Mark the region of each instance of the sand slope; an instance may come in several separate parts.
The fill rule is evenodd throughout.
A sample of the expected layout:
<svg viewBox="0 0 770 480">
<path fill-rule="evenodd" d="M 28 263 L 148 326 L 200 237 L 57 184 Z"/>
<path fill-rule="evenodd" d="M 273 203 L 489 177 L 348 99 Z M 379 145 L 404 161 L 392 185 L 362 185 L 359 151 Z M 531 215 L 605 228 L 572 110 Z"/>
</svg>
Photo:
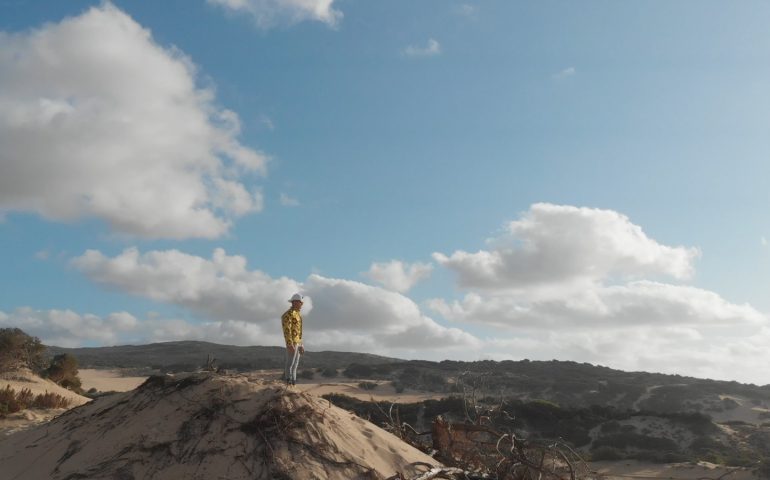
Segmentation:
<svg viewBox="0 0 770 480">
<path fill-rule="evenodd" d="M 426 468 L 420 462 L 436 465 L 436 461 L 376 426 L 313 395 L 270 381 L 251 381 L 241 375 L 190 374 L 174 377 L 152 377 L 136 390 L 104 397 L 69 411 L 47 424 L 0 439 L 0 470 L 7 479 L 64 478 L 243 479 L 325 479 L 386 478 L 400 471 L 411 475 Z"/>
<path fill-rule="evenodd" d="M 0 373 L 0 388 L 6 388 L 8 385 L 17 391 L 27 388 L 31 390 L 34 395 L 43 394 L 47 392 L 58 394 L 70 400 L 72 406 L 76 406 L 81 405 L 90 401 L 90 399 L 66 389 L 47 379 L 41 378 L 28 369 L 22 369 L 13 371 Z"/>
</svg>

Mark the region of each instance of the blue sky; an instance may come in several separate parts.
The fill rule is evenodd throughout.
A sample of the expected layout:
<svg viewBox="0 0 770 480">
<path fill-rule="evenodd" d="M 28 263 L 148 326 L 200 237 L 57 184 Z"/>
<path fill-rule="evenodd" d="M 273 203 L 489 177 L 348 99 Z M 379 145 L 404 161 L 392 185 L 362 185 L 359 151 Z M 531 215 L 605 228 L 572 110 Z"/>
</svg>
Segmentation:
<svg viewBox="0 0 770 480">
<path fill-rule="evenodd" d="M 326 0 L 203 0 L 192 2 L 6 2 L 0 5 L 0 255 L 0 326 L 18 326 L 54 345 L 102 345 L 192 338 L 239 344 L 281 344 L 277 320 L 294 290 L 307 294 L 307 348 L 365 351 L 408 358 L 558 359 L 593 362 L 623 369 L 661 371 L 767 384 L 766 345 L 770 340 L 768 178 L 770 80 L 770 6 L 763 2 L 533 2 L 481 1 L 361 2 Z"/>
</svg>

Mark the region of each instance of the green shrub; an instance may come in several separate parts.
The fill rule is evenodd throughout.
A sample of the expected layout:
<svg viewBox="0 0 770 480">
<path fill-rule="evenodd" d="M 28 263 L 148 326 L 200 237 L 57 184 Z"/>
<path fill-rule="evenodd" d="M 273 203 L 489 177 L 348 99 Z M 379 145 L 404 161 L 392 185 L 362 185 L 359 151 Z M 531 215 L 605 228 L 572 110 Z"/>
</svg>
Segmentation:
<svg viewBox="0 0 770 480">
<path fill-rule="evenodd" d="M 323 377 L 330 378 L 336 377 L 338 372 L 337 372 L 336 368 L 328 367 L 327 367 L 323 369 L 321 373 Z"/>
<path fill-rule="evenodd" d="M 392 384 L 394 388 L 396 393 L 402 393 L 405 389 L 404 385 L 400 382 L 398 381 L 393 381 Z"/>
<path fill-rule="evenodd" d="M 20 329 L 16 328 L 2 328 L 0 331 L 0 371 L 6 371 L 24 367 L 29 368 L 35 372 L 39 372 L 42 368 L 44 364 L 43 355 L 45 348 L 37 337 L 33 337 L 28 335 Z"/>
<path fill-rule="evenodd" d="M 81 382 L 78 376 L 78 364 L 77 360 L 73 355 L 65 354 L 56 355 L 52 360 L 48 368 L 44 373 L 49 379 L 63 387 L 74 391 L 78 393 L 82 393 Z"/>
<path fill-rule="evenodd" d="M 313 379 L 314 377 L 314 371 L 310 369 L 304 369 L 306 370 L 302 370 L 299 374 L 299 377 L 306 379 Z"/>
<path fill-rule="evenodd" d="M 361 388 L 367 390 L 371 390 L 375 389 L 378 385 L 378 384 L 374 382 L 365 381 L 358 383 L 359 388 Z"/>
</svg>

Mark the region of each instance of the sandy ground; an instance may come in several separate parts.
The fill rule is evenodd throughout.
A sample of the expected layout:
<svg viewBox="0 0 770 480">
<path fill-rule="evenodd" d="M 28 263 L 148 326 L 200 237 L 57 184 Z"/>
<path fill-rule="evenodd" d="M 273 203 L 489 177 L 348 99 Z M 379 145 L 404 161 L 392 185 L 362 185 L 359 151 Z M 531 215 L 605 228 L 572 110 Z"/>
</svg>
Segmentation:
<svg viewBox="0 0 770 480">
<path fill-rule="evenodd" d="M 403 471 L 410 478 L 437 462 L 384 430 L 318 397 L 272 381 L 251 380 L 241 375 L 223 376 L 202 373 L 157 377 L 135 390 L 103 397 L 58 417 L 47 424 L 17 433 L 0 441 L 0 471 L 9 478 L 49 478 L 53 480 L 71 478 L 152 478 L 158 480 L 188 478 L 268 479 L 273 478 L 318 479 L 361 479 L 386 478 Z"/>
<path fill-rule="evenodd" d="M 597 478 L 609 480 L 636 479 L 656 479 L 689 480 L 719 479 L 728 480 L 757 480 L 756 476 L 749 470 L 735 467 L 725 467 L 703 462 L 696 464 L 687 464 L 683 463 L 673 464 L 657 464 L 626 460 L 624 461 L 614 461 L 592 462 L 591 469 L 598 473 Z"/>
<path fill-rule="evenodd" d="M 58 394 L 70 400 L 70 406 L 74 407 L 87 403 L 89 399 L 63 388 L 51 381 L 38 377 L 27 369 L 0 373 L 0 389 L 4 389 L 9 386 L 18 392 L 25 388 L 30 390 L 35 395 L 43 394 L 47 392 Z M 0 438 L 16 433 L 46 422 L 67 411 L 67 409 L 29 409 L 11 414 L 4 418 L 0 419 Z"/>
<path fill-rule="evenodd" d="M 761 417 L 770 415 L 770 410 L 761 406 L 754 405 L 746 398 L 735 396 L 719 395 L 722 399 L 727 398 L 731 399 L 740 405 L 735 408 L 726 410 L 722 412 L 706 412 L 718 423 L 732 421 L 741 421 L 757 425 L 770 421 L 770 419 Z"/>
<path fill-rule="evenodd" d="M 145 381 L 147 377 L 141 376 L 124 376 L 120 370 L 82 369 L 79 369 L 79 376 L 81 380 L 83 390 L 87 391 L 93 388 L 100 392 L 111 392 L 109 391 L 122 392 L 132 390 L 140 385 Z"/>
<path fill-rule="evenodd" d="M 42 394 L 48 392 L 57 394 L 69 399 L 71 402 L 71 406 L 77 406 L 86 403 L 89 399 L 64 388 L 49 380 L 41 378 L 35 375 L 29 370 L 24 369 L 16 371 L 0 373 L 0 388 L 5 388 L 9 386 L 17 391 L 27 388 L 35 395 Z"/>
<path fill-rule="evenodd" d="M 298 379 L 295 388 L 301 391 L 309 393 L 319 397 L 331 393 L 341 394 L 364 401 L 385 401 L 397 403 L 410 403 L 423 401 L 429 399 L 439 399 L 447 396 L 439 393 L 414 391 L 407 389 L 399 394 L 389 381 L 372 381 L 379 385 L 370 391 L 359 387 L 360 380 L 352 380 L 346 377 L 339 377 L 330 378 L 317 376 L 312 379 Z M 279 381 L 282 375 L 282 370 L 262 370 L 254 372 L 250 372 L 248 377 L 263 380 L 272 380 Z"/>
<path fill-rule="evenodd" d="M 331 393 L 342 394 L 362 400 L 388 401 L 398 403 L 411 403 L 425 400 L 442 398 L 443 394 L 406 390 L 400 393 L 396 392 L 391 382 L 373 382 L 379 385 L 372 390 L 363 389 L 358 386 L 359 380 L 352 380 L 345 377 L 325 378 L 321 377 L 312 379 L 299 379 L 295 388 L 300 391 L 307 392 L 319 397 Z M 95 389 L 101 392 L 123 392 L 132 390 L 142 384 L 148 378 L 143 376 L 124 376 L 120 370 L 80 369 L 79 374 L 83 390 Z M 279 380 L 282 372 L 278 370 L 261 370 L 247 373 L 248 378 L 262 380 Z"/>
</svg>

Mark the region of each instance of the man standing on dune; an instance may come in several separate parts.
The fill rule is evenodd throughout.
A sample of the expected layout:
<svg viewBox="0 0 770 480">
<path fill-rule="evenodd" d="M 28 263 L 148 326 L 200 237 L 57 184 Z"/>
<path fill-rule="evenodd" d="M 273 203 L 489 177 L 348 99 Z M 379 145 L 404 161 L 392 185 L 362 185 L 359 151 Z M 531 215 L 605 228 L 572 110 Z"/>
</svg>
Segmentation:
<svg viewBox="0 0 770 480">
<path fill-rule="evenodd" d="M 303 320 L 300 311 L 303 304 L 303 297 L 298 293 L 293 295 L 289 301 L 292 305 L 281 317 L 284 336 L 286 344 L 284 378 L 289 385 L 296 385 L 296 379 L 297 369 L 300 357 L 304 352 L 304 347 L 302 343 L 302 324 Z"/>
</svg>

